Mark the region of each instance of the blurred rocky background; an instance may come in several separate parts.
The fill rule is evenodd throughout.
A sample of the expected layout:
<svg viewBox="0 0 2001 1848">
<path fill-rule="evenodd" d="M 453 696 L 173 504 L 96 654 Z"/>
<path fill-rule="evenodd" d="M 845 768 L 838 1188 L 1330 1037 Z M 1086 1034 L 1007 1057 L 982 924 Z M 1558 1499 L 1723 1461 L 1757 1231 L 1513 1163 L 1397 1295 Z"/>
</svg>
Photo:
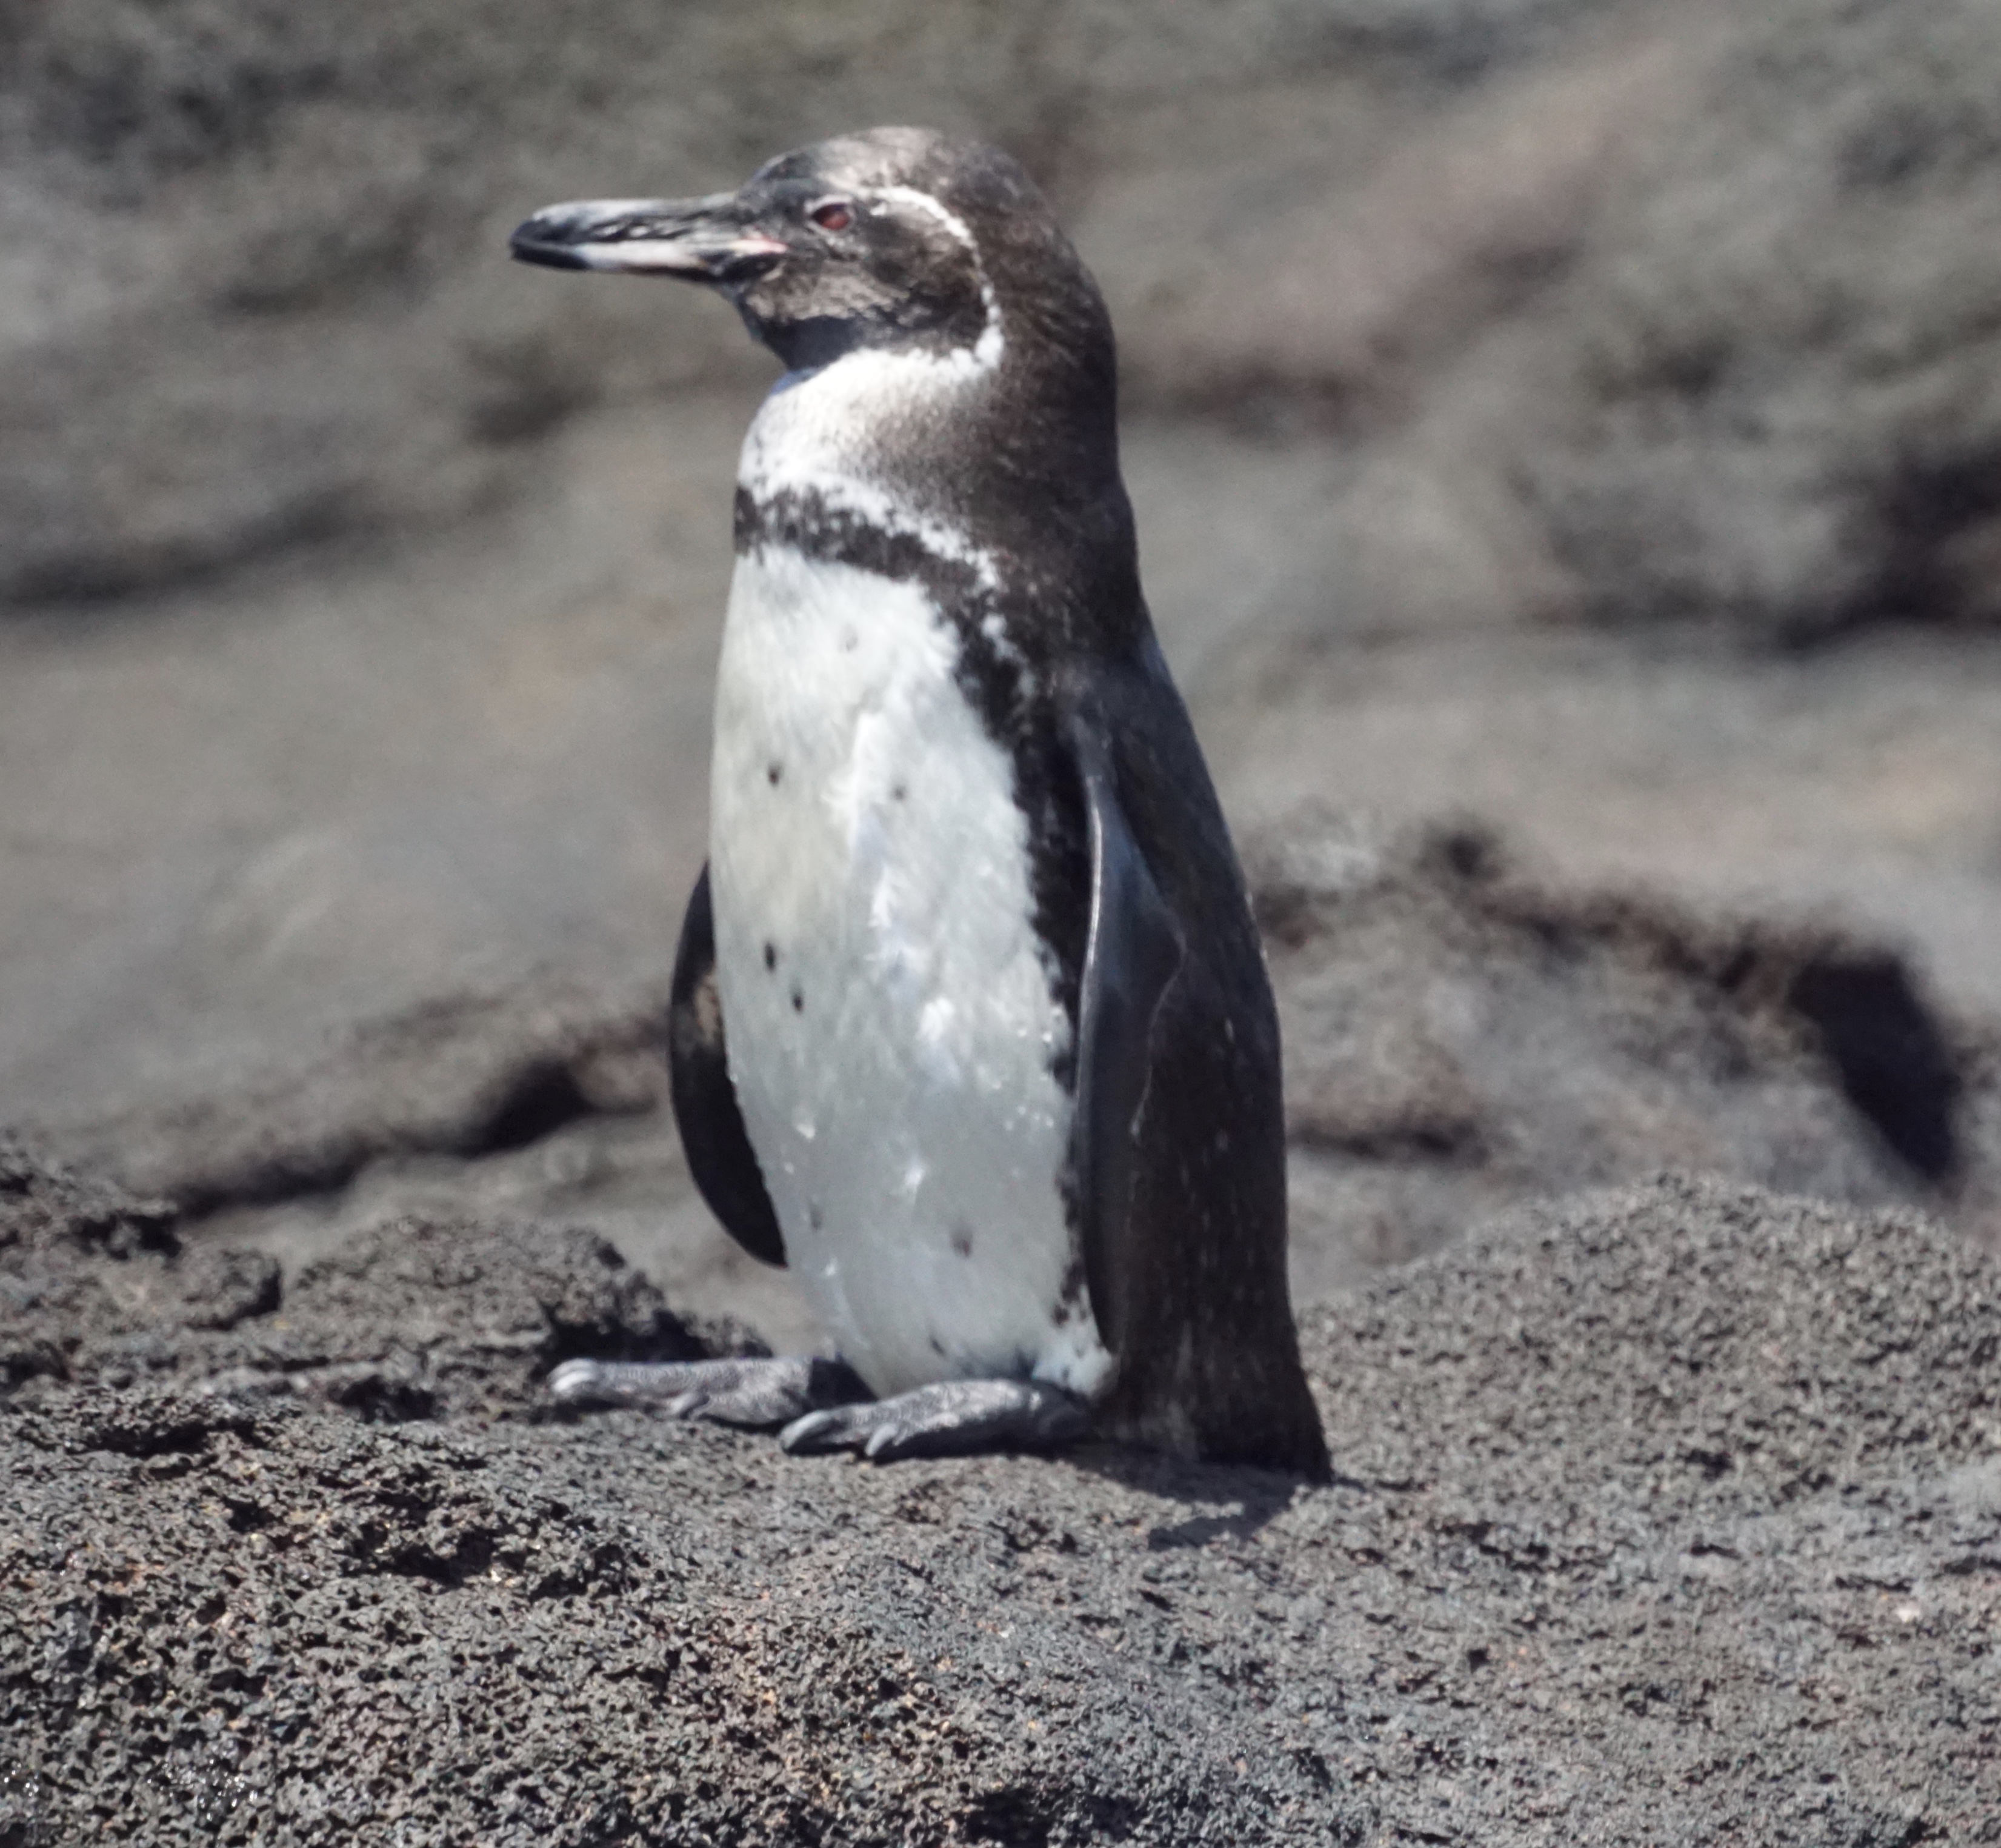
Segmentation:
<svg viewBox="0 0 2001 1848">
<path fill-rule="evenodd" d="M 726 186 L 773 151 L 861 123 L 919 120 L 1004 142 L 1055 197 L 1109 297 L 1122 342 L 1129 464 L 1155 614 L 1258 874 L 1291 1037 L 1303 1289 L 1439 1242 L 1487 1205 L 1675 1162 L 1851 1199 L 1916 1198 L 1982 1223 L 1993 1192 L 1992 1032 L 2001 977 L 2001 14 L 1977 0 L 1801 0 L 1746 11 L 1649 0 L 1251 0 L 1192 9 L 1099 0 L 1066 4 L 362 4 L 315 12 L 255 0 L 12 0 L 0 33 L 0 1116 L 249 1238 L 306 1253 L 395 1204 L 489 1199 L 590 1223 L 717 1313 L 746 1299 L 784 1331 L 791 1299 L 713 1236 L 662 1116 L 654 1021 L 680 903 L 701 856 L 709 679 L 729 561 L 726 506 L 736 441 L 771 369 L 717 301 L 674 287 L 531 273 L 503 260 L 510 224 L 554 198 Z"/>
</svg>

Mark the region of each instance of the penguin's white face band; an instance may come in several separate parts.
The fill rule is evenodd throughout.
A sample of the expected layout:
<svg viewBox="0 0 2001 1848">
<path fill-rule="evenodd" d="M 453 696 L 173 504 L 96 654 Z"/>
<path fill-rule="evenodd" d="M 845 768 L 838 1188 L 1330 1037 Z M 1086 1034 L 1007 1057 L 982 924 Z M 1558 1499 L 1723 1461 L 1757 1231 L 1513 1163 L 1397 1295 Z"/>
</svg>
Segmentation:
<svg viewBox="0 0 2001 1848">
<path fill-rule="evenodd" d="M 924 214 L 944 228 L 977 261 L 977 243 L 966 222 L 931 195 L 910 186 L 893 186 L 877 189 L 872 197 L 889 205 L 908 208 Z"/>
</svg>

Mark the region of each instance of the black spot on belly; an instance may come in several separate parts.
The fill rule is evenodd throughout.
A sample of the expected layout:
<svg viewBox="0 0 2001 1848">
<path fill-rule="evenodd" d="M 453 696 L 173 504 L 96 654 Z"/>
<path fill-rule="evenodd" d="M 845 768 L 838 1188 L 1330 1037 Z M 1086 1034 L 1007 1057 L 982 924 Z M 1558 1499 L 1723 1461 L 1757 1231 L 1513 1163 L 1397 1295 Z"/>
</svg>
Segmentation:
<svg viewBox="0 0 2001 1848">
<path fill-rule="evenodd" d="M 936 1335 L 929 1335 L 929 1345 L 934 1354 L 942 1358 L 945 1355 L 946 1351 L 942 1342 Z"/>
<path fill-rule="evenodd" d="M 893 786 L 891 793 L 893 801 L 902 802 L 907 799 L 907 788 L 904 783 L 899 781 Z"/>
<path fill-rule="evenodd" d="M 764 946 L 764 965 L 767 971 L 774 970 L 777 961 L 777 952 L 774 944 L 767 941 Z"/>
<path fill-rule="evenodd" d="M 767 764 L 767 774 L 768 784 L 774 787 L 780 783 L 782 774 L 782 766 L 775 760 Z"/>
<path fill-rule="evenodd" d="M 804 1003 L 802 990 L 795 985 L 791 991 L 791 1001 L 795 1012 L 802 1012 Z"/>
<path fill-rule="evenodd" d="M 809 1202 L 809 1220 L 811 1229 L 816 1230 L 822 1229 L 823 1223 L 823 1216 L 821 1206 L 817 1202 Z"/>
<path fill-rule="evenodd" d="M 950 1242 L 952 1250 L 962 1258 L 970 1258 L 973 1247 L 973 1237 L 972 1229 L 962 1221 L 954 1226 L 950 1236 Z"/>
</svg>

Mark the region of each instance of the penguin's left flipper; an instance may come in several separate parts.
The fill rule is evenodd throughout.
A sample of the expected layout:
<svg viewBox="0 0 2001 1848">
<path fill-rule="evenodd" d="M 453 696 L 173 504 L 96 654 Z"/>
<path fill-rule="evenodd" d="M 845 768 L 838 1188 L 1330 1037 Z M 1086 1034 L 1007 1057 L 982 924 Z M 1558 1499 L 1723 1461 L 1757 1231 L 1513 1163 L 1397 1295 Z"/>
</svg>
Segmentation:
<svg viewBox="0 0 2001 1848">
<path fill-rule="evenodd" d="M 653 1363 L 574 1359 L 558 1366 L 548 1377 L 548 1390 L 558 1401 L 572 1405 L 663 1402 L 674 1416 L 758 1429 L 772 1429 L 822 1408 L 840 1406 L 868 1396 L 867 1386 L 844 1364 L 816 1357 L 771 1359 L 750 1358 Z"/>
<path fill-rule="evenodd" d="M 753 1256 L 776 1266 L 786 1265 L 782 1234 L 744 1124 L 728 1068 L 725 1025 L 717 983 L 709 873 L 705 862 L 688 902 L 672 976 L 669 1030 L 671 1097 L 677 1126 L 691 1173 L 706 1202 L 731 1235 Z"/>
<path fill-rule="evenodd" d="M 1042 1382 L 1004 1380 L 948 1381 L 927 1385 L 884 1400 L 815 1411 L 785 1426 L 779 1438 L 788 1453 L 810 1454 L 852 1449 L 875 1461 L 959 1454 L 997 1448 L 1047 1450 L 1074 1441 L 1086 1434 L 1090 1418 L 1082 1401 L 1063 1389 Z"/>
</svg>

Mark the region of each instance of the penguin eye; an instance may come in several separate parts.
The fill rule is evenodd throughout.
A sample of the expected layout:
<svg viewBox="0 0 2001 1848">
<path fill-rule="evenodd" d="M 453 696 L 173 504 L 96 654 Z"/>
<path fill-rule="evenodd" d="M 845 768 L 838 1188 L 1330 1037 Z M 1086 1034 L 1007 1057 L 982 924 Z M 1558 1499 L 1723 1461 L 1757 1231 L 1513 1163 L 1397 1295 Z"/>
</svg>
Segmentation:
<svg viewBox="0 0 2001 1848">
<path fill-rule="evenodd" d="M 824 230 L 838 233 L 849 228 L 853 221 L 854 215 L 851 206 L 845 200 L 831 200 L 813 207 L 808 214 L 813 222 Z"/>
</svg>

